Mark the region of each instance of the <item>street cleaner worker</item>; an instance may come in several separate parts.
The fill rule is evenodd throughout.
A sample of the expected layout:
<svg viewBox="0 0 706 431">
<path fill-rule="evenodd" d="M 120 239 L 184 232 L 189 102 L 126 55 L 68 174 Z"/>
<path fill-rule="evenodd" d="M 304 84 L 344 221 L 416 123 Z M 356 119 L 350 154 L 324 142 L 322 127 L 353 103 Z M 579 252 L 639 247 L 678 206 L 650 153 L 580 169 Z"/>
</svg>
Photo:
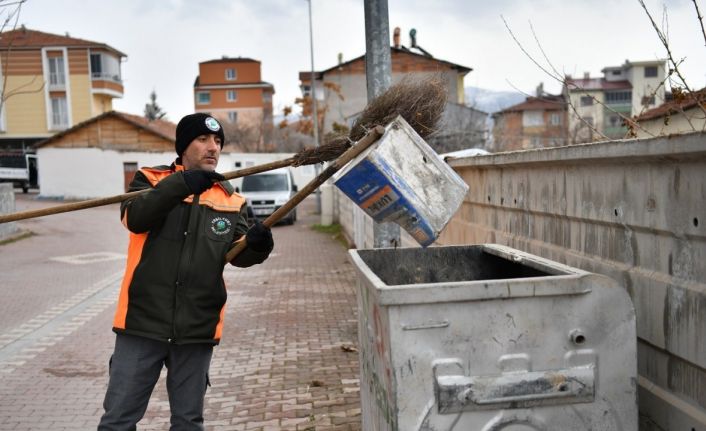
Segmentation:
<svg viewBox="0 0 706 431">
<path fill-rule="evenodd" d="M 178 157 L 172 165 L 139 169 L 129 187 L 130 191 L 150 188 L 148 192 L 126 201 L 121 206 L 121 220 L 130 232 L 128 256 L 113 326 L 116 337 L 115 348 L 109 364 L 109 381 L 104 403 L 105 411 L 97 430 L 134 430 L 145 412 L 152 392 L 164 365 L 167 369 L 167 387 L 171 413 L 171 430 L 203 430 L 204 401 L 213 346 L 220 342 L 227 294 L 223 278 L 226 253 L 244 237 L 248 247 L 229 264 L 246 267 L 263 262 L 274 248 L 270 230 L 258 222 L 248 229 L 245 201 L 219 173 L 215 172 L 224 139 L 223 129 L 217 120 L 204 112 L 184 116 L 177 125 L 175 149 Z"/>
</svg>

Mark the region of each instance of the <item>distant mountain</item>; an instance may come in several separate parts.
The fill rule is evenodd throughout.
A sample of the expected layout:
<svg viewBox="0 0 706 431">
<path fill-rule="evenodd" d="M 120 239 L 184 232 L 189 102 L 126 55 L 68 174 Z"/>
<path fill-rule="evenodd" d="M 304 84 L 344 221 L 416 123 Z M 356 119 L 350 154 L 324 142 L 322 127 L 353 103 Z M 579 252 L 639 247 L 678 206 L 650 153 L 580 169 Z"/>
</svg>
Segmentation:
<svg viewBox="0 0 706 431">
<path fill-rule="evenodd" d="M 467 105 L 491 114 L 521 102 L 525 100 L 526 96 L 520 92 L 504 91 L 497 91 L 485 89 L 477 87 L 465 87 L 465 100 Z"/>
</svg>

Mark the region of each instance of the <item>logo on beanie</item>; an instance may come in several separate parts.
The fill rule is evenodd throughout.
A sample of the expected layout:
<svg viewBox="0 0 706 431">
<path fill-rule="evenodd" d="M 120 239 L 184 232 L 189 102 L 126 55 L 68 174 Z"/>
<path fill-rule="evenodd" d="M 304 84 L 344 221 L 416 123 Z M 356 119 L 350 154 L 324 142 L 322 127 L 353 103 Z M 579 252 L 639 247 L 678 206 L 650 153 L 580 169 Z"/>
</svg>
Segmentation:
<svg viewBox="0 0 706 431">
<path fill-rule="evenodd" d="M 207 117 L 205 120 L 205 124 L 208 129 L 214 132 L 215 132 L 219 131 L 221 127 L 219 123 L 212 117 Z"/>
<path fill-rule="evenodd" d="M 230 220 L 226 218 L 222 217 L 217 217 L 211 220 L 211 231 L 217 235 L 224 235 L 230 232 L 232 224 Z"/>
</svg>

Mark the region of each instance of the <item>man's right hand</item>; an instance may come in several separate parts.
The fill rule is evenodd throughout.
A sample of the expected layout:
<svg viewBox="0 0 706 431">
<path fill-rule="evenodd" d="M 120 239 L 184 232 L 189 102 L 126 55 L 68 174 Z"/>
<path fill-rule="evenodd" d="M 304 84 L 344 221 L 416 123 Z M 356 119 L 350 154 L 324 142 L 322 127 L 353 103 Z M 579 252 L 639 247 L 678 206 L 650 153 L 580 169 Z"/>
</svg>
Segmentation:
<svg viewBox="0 0 706 431">
<path fill-rule="evenodd" d="M 193 194 L 200 194 L 211 188 L 213 185 L 214 181 L 222 181 L 226 179 L 222 175 L 214 171 L 196 170 L 187 170 L 182 173 L 187 186 Z"/>
</svg>

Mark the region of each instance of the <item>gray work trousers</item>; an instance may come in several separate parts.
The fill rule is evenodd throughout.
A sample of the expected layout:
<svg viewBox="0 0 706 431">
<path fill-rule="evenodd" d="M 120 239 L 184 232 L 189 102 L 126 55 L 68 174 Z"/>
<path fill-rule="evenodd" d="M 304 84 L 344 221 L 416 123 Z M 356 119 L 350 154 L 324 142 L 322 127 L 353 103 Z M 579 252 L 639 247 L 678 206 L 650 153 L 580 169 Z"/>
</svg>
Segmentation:
<svg viewBox="0 0 706 431">
<path fill-rule="evenodd" d="M 136 336 L 117 334 L 114 352 L 110 360 L 108 387 L 104 401 L 105 412 L 98 426 L 98 431 L 136 430 L 136 425 L 142 418 L 146 410 L 150 396 L 158 379 L 163 365 L 167 367 L 167 388 L 171 413 L 171 430 L 204 430 L 203 412 L 205 392 L 208 384 L 208 374 L 213 348 L 211 344 L 196 344 L 176 345 Z"/>
</svg>

